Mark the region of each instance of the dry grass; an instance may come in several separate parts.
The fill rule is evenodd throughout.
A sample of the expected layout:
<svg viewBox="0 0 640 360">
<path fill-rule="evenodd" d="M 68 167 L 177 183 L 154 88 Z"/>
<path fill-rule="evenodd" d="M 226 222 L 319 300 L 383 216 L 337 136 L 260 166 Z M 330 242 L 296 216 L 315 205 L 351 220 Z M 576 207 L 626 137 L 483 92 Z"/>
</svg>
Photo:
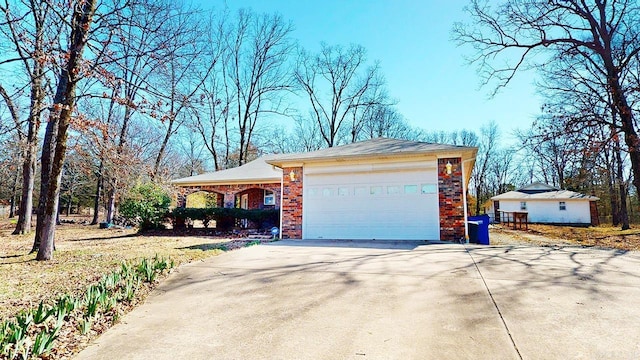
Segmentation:
<svg viewBox="0 0 640 360">
<path fill-rule="evenodd" d="M 537 245 L 560 244 L 565 244 L 592 247 L 610 248 L 624 250 L 640 250 L 640 228 L 634 228 L 622 231 L 619 227 L 606 226 L 588 227 L 556 226 L 554 225 L 530 224 L 528 231 L 522 230 L 513 230 L 497 225 L 492 231 L 492 235 L 496 235 L 497 240 L 496 244 L 503 244 L 507 242 L 506 238 L 511 238 L 516 242 L 533 244 Z"/>
<path fill-rule="evenodd" d="M 5 220 L 0 223 L 0 321 L 15 316 L 20 310 L 35 307 L 42 299 L 49 303 L 58 296 L 64 294 L 79 295 L 84 292 L 88 285 L 96 282 L 104 275 L 118 269 L 122 261 L 137 261 L 143 258 L 151 258 L 156 255 L 173 260 L 176 265 L 199 260 L 217 255 L 223 251 L 219 248 L 232 249 L 244 246 L 249 241 L 240 239 L 226 239 L 209 236 L 179 236 L 157 233 L 152 236 L 138 235 L 132 229 L 99 229 L 95 226 L 63 224 L 56 229 L 56 249 L 53 260 L 44 262 L 35 261 L 35 254 L 30 254 L 34 235 L 20 236 L 10 235 L 13 227 Z M 73 348 L 75 352 L 83 346 L 66 343 L 64 338 L 59 338 L 57 347 Z M 134 303 L 138 303 L 150 290 L 141 291 Z M 68 341 L 78 341 L 71 336 Z M 84 338 L 81 342 L 85 343 L 90 339 Z M 105 329 L 93 334 L 95 337 Z"/>
</svg>

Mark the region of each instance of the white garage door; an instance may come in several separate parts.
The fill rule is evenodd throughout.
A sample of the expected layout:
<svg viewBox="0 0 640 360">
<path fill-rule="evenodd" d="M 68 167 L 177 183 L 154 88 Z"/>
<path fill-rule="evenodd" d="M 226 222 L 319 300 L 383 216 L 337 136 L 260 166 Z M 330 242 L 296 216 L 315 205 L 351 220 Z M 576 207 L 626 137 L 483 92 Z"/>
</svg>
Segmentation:
<svg viewBox="0 0 640 360">
<path fill-rule="evenodd" d="M 437 182 L 437 173 L 435 168 L 369 172 L 324 173 L 320 171 L 305 168 L 303 204 L 303 239 L 368 239 L 391 240 L 439 240 L 439 220 Z"/>
</svg>

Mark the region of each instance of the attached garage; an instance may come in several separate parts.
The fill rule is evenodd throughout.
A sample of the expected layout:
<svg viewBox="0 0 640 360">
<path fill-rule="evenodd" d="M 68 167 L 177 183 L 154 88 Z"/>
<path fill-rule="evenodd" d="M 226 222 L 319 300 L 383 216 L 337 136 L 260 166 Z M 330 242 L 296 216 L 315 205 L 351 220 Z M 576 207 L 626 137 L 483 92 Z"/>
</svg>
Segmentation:
<svg viewBox="0 0 640 360">
<path fill-rule="evenodd" d="M 429 168 L 421 163 L 405 163 L 400 166 L 385 166 L 378 170 L 379 165 L 371 164 L 367 166 L 358 165 L 318 166 L 310 165 L 304 169 L 305 179 L 303 209 L 303 238 L 314 239 L 383 239 L 432 240 L 439 239 L 439 218 L 436 165 L 434 161 Z"/>
<path fill-rule="evenodd" d="M 466 188 L 475 159 L 477 148 L 382 138 L 311 152 L 282 155 L 267 162 L 283 170 L 281 209 L 282 238 L 309 239 L 390 240 L 458 240 L 466 235 Z"/>
</svg>

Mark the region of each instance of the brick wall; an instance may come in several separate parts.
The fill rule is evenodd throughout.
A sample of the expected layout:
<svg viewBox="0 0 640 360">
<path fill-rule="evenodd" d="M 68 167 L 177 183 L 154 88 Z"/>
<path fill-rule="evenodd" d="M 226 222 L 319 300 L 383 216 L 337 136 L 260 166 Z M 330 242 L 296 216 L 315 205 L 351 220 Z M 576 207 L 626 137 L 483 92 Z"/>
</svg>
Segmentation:
<svg viewBox="0 0 640 360">
<path fill-rule="evenodd" d="M 236 194 L 239 196 L 243 194 L 248 194 L 248 209 L 264 209 L 264 189 L 259 189 L 253 188 L 246 191 Z"/>
<path fill-rule="evenodd" d="M 283 168 L 282 205 L 281 203 L 282 213 L 282 223 L 281 225 L 282 237 L 286 239 L 302 239 L 302 212 L 303 190 L 303 174 L 302 167 L 294 167 L 292 168 Z M 296 180 L 292 182 L 289 175 L 292 170 L 296 173 Z"/>
<path fill-rule="evenodd" d="M 440 236 L 441 240 L 456 241 L 465 236 L 464 212 L 463 187 L 461 158 L 445 158 L 443 159 L 438 159 L 438 180 L 440 213 Z M 452 173 L 447 175 L 446 166 L 447 162 L 452 163 Z"/>
</svg>

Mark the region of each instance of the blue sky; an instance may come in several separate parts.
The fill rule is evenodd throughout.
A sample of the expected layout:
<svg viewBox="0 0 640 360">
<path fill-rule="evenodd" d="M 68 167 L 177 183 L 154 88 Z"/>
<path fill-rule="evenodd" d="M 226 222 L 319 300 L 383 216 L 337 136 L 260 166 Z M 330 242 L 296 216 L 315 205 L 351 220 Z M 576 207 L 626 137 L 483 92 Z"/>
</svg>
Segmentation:
<svg viewBox="0 0 640 360">
<path fill-rule="evenodd" d="M 319 1 L 297 0 L 201 0 L 201 6 L 221 8 L 227 5 L 232 11 L 241 8 L 251 8 L 258 12 L 280 13 L 284 18 L 293 22 L 295 29 L 293 36 L 308 50 L 317 50 L 322 41 L 332 45 L 360 44 L 367 48 L 369 60 L 379 60 L 388 85 L 390 95 L 398 101 L 398 108 L 412 125 L 435 131 L 449 131 L 463 129 L 475 130 L 492 119 L 497 122 L 506 140 L 514 129 L 528 127 L 539 112 L 541 102 L 535 92 L 533 73 L 523 73 L 516 77 L 515 81 L 493 98 L 489 98 L 492 88 L 488 87 L 480 88 L 480 79 L 476 72 L 476 66 L 465 64 L 464 56 L 471 54 L 472 48 L 458 48 L 449 38 L 453 22 L 465 20 L 465 14 L 462 10 L 467 0 L 325 0 Z"/>
</svg>

